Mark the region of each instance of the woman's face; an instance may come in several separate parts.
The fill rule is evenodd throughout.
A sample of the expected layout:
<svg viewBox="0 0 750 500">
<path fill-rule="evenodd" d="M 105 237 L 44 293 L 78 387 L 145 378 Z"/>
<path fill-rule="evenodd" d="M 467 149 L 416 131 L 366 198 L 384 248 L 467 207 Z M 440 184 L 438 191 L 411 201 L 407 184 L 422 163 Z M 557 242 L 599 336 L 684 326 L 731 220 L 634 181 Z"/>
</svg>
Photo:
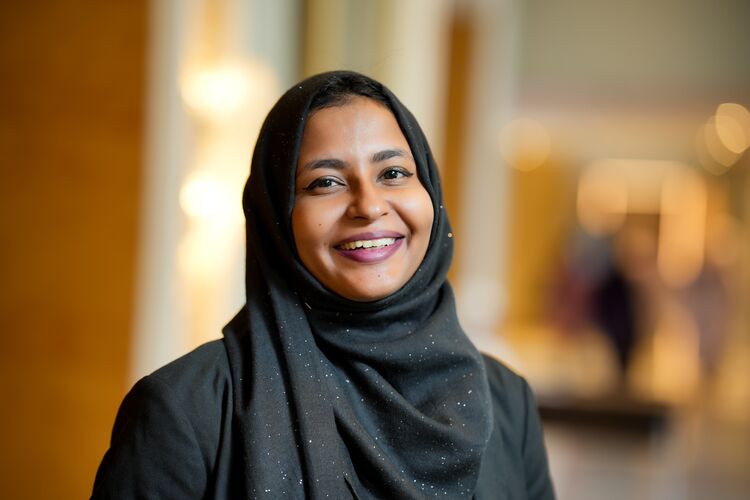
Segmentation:
<svg viewBox="0 0 750 500">
<path fill-rule="evenodd" d="M 430 197 L 418 178 L 415 163 L 408 144 L 394 116 L 385 106 L 368 98 L 358 97 L 343 105 L 316 110 L 308 119 L 304 131 L 296 173 L 296 194 L 292 217 L 292 227 L 297 251 L 305 267 L 328 289 L 346 298 L 357 301 L 372 301 L 388 296 L 402 287 L 414 274 L 425 256 L 428 245 L 434 216 Z"/>
</svg>

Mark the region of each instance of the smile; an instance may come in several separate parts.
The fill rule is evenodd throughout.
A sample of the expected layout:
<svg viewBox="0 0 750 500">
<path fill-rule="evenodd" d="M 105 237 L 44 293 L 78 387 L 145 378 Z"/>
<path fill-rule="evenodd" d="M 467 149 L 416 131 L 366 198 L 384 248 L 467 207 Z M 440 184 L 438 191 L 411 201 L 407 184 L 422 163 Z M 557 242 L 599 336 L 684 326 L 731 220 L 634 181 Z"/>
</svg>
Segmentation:
<svg viewBox="0 0 750 500">
<path fill-rule="evenodd" d="M 340 245 L 340 248 L 344 250 L 354 250 L 360 248 L 380 248 L 385 246 L 389 246 L 394 244 L 397 238 L 379 238 L 381 239 L 367 240 L 360 240 L 344 243 Z"/>
<path fill-rule="evenodd" d="M 334 248 L 338 254 L 360 263 L 376 263 L 386 260 L 398 250 L 402 244 L 404 237 L 397 233 L 391 233 L 386 235 L 382 234 L 366 234 L 358 235 L 338 244 Z"/>
</svg>

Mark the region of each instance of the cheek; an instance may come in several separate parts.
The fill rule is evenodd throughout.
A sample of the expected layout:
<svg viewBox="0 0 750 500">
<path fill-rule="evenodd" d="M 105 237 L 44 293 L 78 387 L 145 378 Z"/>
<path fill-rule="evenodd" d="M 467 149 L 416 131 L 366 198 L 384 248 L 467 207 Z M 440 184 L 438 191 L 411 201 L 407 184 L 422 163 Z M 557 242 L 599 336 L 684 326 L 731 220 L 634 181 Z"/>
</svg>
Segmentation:
<svg viewBox="0 0 750 500">
<path fill-rule="evenodd" d="M 295 205 L 292 214 L 292 229 L 296 248 L 299 255 L 303 257 L 310 255 L 329 245 L 329 233 L 334 217 L 333 211 L 318 200 L 302 200 Z"/>
<path fill-rule="evenodd" d="M 409 223 L 415 233 L 419 233 L 418 236 L 427 240 L 429 239 L 434 218 L 434 212 L 432 203 L 428 193 L 423 188 L 420 189 L 406 201 L 406 209 L 410 221 Z"/>
</svg>

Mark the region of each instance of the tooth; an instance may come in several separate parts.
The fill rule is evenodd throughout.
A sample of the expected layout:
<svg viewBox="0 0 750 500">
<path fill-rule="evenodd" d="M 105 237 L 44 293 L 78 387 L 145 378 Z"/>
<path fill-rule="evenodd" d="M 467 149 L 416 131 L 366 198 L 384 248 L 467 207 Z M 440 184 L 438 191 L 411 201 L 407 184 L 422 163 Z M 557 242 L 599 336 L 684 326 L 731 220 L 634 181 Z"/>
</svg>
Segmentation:
<svg viewBox="0 0 750 500">
<path fill-rule="evenodd" d="M 359 240 L 342 244 L 341 248 L 345 250 L 354 250 L 358 248 L 368 248 L 388 246 L 394 244 L 396 240 L 395 238 L 379 238 L 381 239 L 367 240 Z"/>
</svg>

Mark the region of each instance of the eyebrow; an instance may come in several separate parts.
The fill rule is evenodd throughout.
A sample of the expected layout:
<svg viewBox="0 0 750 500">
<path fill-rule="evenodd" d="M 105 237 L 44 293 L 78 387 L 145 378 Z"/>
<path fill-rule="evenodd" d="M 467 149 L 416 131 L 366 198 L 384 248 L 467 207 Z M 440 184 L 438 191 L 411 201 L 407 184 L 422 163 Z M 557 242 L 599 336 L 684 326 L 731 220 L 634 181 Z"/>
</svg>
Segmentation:
<svg viewBox="0 0 750 500">
<path fill-rule="evenodd" d="M 338 159 L 330 158 L 321 159 L 313 160 L 307 163 L 302 167 L 301 171 L 312 170 L 322 168 L 331 168 L 336 170 L 340 170 L 345 168 L 345 164 L 342 160 Z"/>
<path fill-rule="evenodd" d="M 397 157 L 407 158 L 409 156 L 404 150 L 400 149 L 389 149 L 374 153 L 371 158 L 371 161 L 374 163 L 385 161 L 392 158 Z"/>
<path fill-rule="evenodd" d="M 323 168 L 329 168 L 337 170 L 345 169 L 346 163 L 340 159 L 332 158 L 324 158 L 322 159 L 312 160 L 304 165 L 300 171 L 305 171 Z M 387 149 L 374 153 L 371 158 L 371 162 L 376 163 L 382 162 L 395 157 L 407 158 L 411 157 L 407 152 L 401 149 Z"/>
</svg>

